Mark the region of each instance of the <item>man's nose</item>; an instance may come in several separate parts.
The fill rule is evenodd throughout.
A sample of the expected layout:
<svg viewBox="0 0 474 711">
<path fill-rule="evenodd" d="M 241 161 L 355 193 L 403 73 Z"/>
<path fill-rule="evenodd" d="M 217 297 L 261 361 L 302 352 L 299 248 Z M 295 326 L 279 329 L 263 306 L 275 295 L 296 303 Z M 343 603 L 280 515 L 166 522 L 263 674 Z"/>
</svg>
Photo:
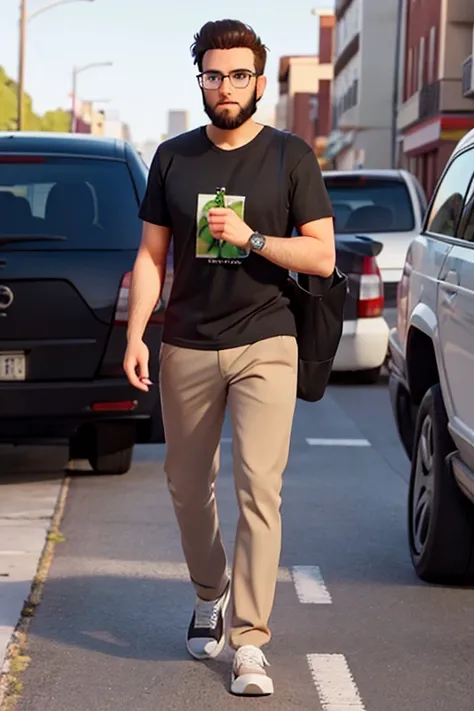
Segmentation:
<svg viewBox="0 0 474 711">
<path fill-rule="evenodd" d="M 223 77 L 220 87 L 220 91 L 221 95 L 226 96 L 230 95 L 232 91 L 232 86 L 229 77 Z"/>
</svg>

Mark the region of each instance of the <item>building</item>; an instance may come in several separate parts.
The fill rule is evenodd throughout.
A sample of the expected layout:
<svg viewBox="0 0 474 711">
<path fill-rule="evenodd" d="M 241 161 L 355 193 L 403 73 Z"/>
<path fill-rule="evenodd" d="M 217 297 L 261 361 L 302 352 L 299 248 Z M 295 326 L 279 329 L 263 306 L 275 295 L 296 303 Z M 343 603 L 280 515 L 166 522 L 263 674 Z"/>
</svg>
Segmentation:
<svg viewBox="0 0 474 711">
<path fill-rule="evenodd" d="M 391 167 L 394 106 L 393 98 L 396 54 L 398 0 L 336 0 L 335 13 L 336 17 L 334 63 L 334 75 L 332 107 L 333 111 L 332 130 L 326 155 L 336 169 L 352 169 L 357 166 L 378 169 Z"/>
<path fill-rule="evenodd" d="M 131 138 L 129 126 L 120 119 L 119 111 L 104 111 L 103 135 L 106 137 L 130 141 Z"/>
<path fill-rule="evenodd" d="M 331 106 L 331 86 L 333 77 L 332 56 L 332 45 L 335 20 L 333 12 L 326 10 L 313 11 L 319 16 L 319 55 L 285 56 L 280 58 L 279 73 L 279 97 L 275 113 L 275 127 L 284 130 L 289 130 L 308 142 L 321 160 L 326 148 L 330 128 Z"/>
<path fill-rule="evenodd" d="M 167 138 L 172 138 L 183 133 L 188 131 L 189 127 L 189 116 L 188 111 L 184 110 L 169 110 L 168 113 L 168 123 Z"/>
<path fill-rule="evenodd" d="M 399 165 L 406 168 L 416 175 L 430 196 L 451 152 L 459 139 L 474 125 L 474 79 L 472 65 L 472 56 L 474 52 L 474 0 L 403 0 L 401 75 L 401 99 L 398 112 L 397 127 L 399 133 L 398 154 Z"/>
<path fill-rule="evenodd" d="M 85 133 L 100 136 L 104 135 L 104 112 L 101 110 L 95 110 L 93 101 L 86 101 L 76 98 L 74 124 L 73 131 L 77 133 Z"/>
<path fill-rule="evenodd" d="M 267 104 L 259 104 L 257 110 L 254 116 L 255 121 L 268 126 L 275 127 L 276 125 L 276 111 L 275 107 Z"/>
</svg>

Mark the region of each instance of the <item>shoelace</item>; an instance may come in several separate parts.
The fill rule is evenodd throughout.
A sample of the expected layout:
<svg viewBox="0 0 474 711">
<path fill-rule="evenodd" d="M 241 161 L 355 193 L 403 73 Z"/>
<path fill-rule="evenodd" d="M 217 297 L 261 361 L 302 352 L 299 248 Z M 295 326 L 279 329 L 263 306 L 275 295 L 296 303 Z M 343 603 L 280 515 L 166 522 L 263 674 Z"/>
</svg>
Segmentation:
<svg viewBox="0 0 474 711">
<path fill-rule="evenodd" d="M 235 667 L 237 668 L 241 666 L 255 666 L 262 667 L 270 665 L 263 652 L 258 648 L 250 645 L 239 648 L 236 652 L 235 657 Z"/>
<path fill-rule="evenodd" d="M 219 619 L 220 607 L 218 602 L 212 602 L 198 601 L 195 611 L 195 618 L 194 627 L 209 629 L 215 629 Z"/>
</svg>

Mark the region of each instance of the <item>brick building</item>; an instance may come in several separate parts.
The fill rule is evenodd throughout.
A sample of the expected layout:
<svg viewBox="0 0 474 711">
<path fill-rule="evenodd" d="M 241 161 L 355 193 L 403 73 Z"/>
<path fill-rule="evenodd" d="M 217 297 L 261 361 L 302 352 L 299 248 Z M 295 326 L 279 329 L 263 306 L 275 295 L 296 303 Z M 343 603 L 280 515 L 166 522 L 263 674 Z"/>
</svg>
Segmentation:
<svg viewBox="0 0 474 711">
<path fill-rule="evenodd" d="M 332 47 L 335 19 L 332 11 L 322 10 L 314 10 L 319 17 L 319 55 L 285 56 L 280 59 L 279 74 L 279 99 L 276 107 L 275 124 L 277 128 L 290 130 L 305 140 L 312 146 L 322 163 L 331 126 L 331 88 L 333 75 L 332 58 Z"/>
<path fill-rule="evenodd" d="M 401 102 L 399 107 L 397 126 L 399 133 L 399 164 L 417 175 L 429 197 L 457 141 L 474 125 L 474 84 L 472 70 L 474 11 L 474 0 L 404 0 L 402 29 Z"/>
</svg>

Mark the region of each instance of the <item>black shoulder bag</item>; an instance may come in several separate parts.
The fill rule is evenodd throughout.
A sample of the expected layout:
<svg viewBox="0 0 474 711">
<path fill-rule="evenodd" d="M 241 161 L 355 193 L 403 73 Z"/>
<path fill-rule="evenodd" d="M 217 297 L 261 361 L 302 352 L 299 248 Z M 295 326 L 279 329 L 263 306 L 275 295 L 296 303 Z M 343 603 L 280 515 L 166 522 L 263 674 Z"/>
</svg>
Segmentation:
<svg viewBox="0 0 474 711">
<path fill-rule="evenodd" d="M 348 277 L 336 267 L 332 275 L 328 278 L 304 274 L 290 275 L 285 293 L 289 300 L 289 305 L 295 319 L 297 335 L 298 353 L 298 374 L 297 397 L 302 400 L 312 402 L 320 400 L 324 395 L 331 373 L 334 360 L 342 334 L 345 302 L 348 288 Z M 287 140 L 283 140 L 283 151 Z"/>
<path fill-rule="evenodd" d="M 348 283 L 347 277 L 336 268 L 332 276 L 327 279 L 311 275 L 299 274 L 296 279 L 289 277 L 286 292 L 296 324 L 298 351 L 298 376 L 297 397 L 302 400 L 313 402 L 320 400 L 324 395 L 330 376 L 334 359 L 342 336 L 343 315 Z"/>
</svg>

